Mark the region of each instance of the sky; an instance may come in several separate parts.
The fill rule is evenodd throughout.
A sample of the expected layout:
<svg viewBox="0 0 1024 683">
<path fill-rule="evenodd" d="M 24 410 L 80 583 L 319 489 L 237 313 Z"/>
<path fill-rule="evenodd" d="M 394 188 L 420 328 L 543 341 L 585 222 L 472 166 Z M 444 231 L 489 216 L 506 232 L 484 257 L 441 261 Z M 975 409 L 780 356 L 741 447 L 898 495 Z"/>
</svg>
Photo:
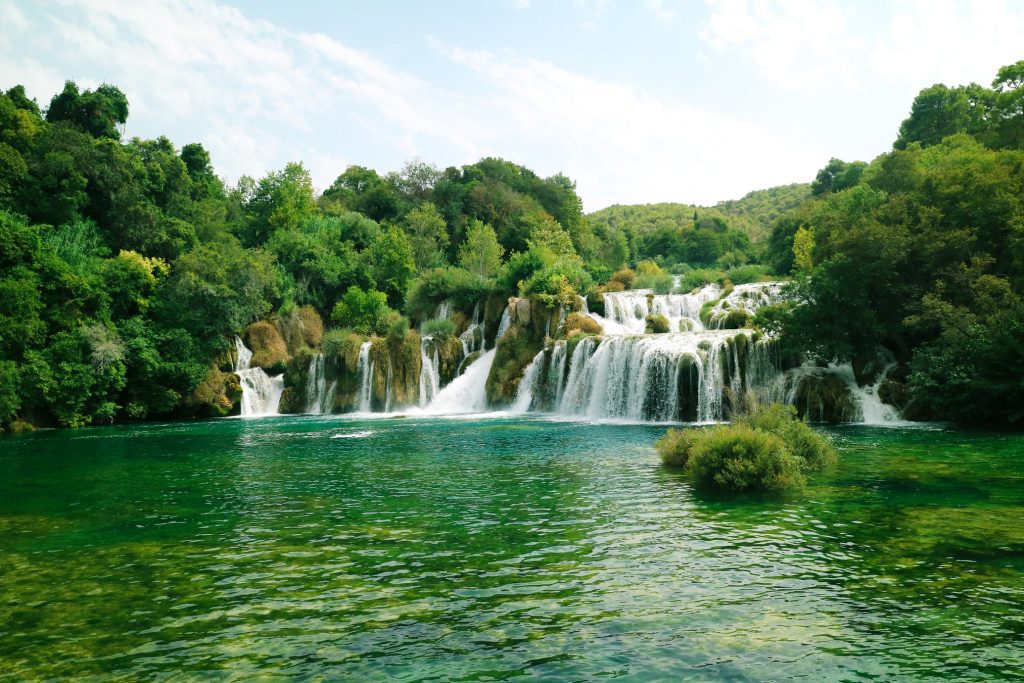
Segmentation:
<svg viewBox="0 0 1024 683">
<path fill-rule="evenodd" d="M 445 168 L 496 155 L 523 165 L 545 177 L 561 172 L 575 180 L 587 212 L 611 205 L 671 201 L 706 205 L 776 185 L 809 181 L 831 157 L 869 161 L 889 148 L 917 92 L 932 84 L 990 83 L 999 67 L 1024 59 L 1024 0 L 812 2 L 808 0 L 489 0 L 334 2 L 211 0 L 0 0 L 0 88 L 21 84 L 44 107 L 68 78 L 89 89 L 107 81 L 123 89 L 131 102 L 126 137 L 167 135 L 177 146 L 199 141 L 210 151 L 216 171 L 233 184 L 243 173 L 257 178 L 292 161 L 303 161 L 321 190 L 352 163 L 388 173 L 414 158 Z"/>
</svg>

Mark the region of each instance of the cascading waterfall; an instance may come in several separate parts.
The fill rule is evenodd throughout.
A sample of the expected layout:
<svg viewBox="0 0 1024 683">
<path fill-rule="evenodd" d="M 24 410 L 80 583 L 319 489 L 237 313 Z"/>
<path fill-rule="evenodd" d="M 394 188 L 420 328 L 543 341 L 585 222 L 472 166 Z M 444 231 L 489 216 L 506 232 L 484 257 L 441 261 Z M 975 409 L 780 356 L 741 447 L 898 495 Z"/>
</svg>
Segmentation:
<svg viewBox="0 0 1024 683">
<path fill-rule="evenodd" d="M 496 349 L 489 349 L 468 367 L 464 373 L 456 378 L 443 388 L 423 411 L 427 414 L 442 414 L 477 413 L 486 411 L 488 406 L 485 385 L 495 358 Z"/>
<path fill-rule="evenodd" d="M 358 412 L 370 412 L 372 409 L 371 405 L 372 387 L 373 363 L 370 357 L 371 342 L 365 342 L 361 344 L 357 364 L 357 375 L 360 385 L 356 407 Z"/>
<path fill-rule="evenodd" d="M 337 384 L 336 380 L 328 381 L 326 374 L 326 360 L 324 354 L 317 354 L 311 357 L 308 372 L 306 388 L 306 401 L 305 412 L 311 414 L 322 414 L 331 413 Z"/>
<path fill-rule="evenodd" d="M 718 299 L 723 291 L 716 285 L 707 285 L 696 292 L 688 294 L 672 294 L 656 295 L 647 290 L 634 290 L 622 292 L 606 293 L 604 297 L 605 315 L 587 314 L 601 324 L 607 335 L 645 334 L 647 315 L 663 315 L 668 319 L 670 332 L 704 329 L 699 316 L 702 307 L 707 303 Z M 682 320 L 686 320 L 685 330 L 679 328 Z"/>
<path fill-rule="evenodd" d="M 727 418 L 734 402 L 750 391 L 762 402 L 779 401 L 800 406 L 814 420 L 825 414 L 825 405 L 805 405 L 808 400 L 823 401 L 821 392 L 808 391 L 807 382 L 820 381 L 826 374 L 849 388 L 851 410 L 843 408 L 842 420 L 890 421 L 896 412 L 877 399 L 877 387 L 884 375 L 872 387 L 858 388 L 847 365 L 824 368 L 805 366 L 785 370 L 774 344 L 766 338 L 755 341 L 750 329 L 705 329 L 699 320 L 702 307 L 721 298 L 722 290 L 711 284 L 694 293 L 682 295 L 654 295 L 644 291 L 605 293 L 605 316 L 589 315 L 604 327 L 604 337 L 587 337 L 575 343 L 559 341 L 537 354 L 525 371 L 513 408 L 516 412 L 541 411 L 567 415 L 645 421 L 720 421 Z M 741 309 L 752 314 L 761 306 L 777 301 L 781 291 L 779 282 L 740 285 L 712 308 L 711 327 L 715 328 L 730 310 Z M 673 331 L 666 334 L 643 334 L 648 314 L 665 315 Z"/>
<path fill-rule="evenodd" d="M 236 360 L 233 370 L 239 377 L 242 389 L 241 414 L 244 417 L 264 416 L 277 414 L 284 387 L 284 374 L 273 377 L 268 376 L 262 368 L 251 368 L 252 351 L 246 347 L 241 339 L 235 336 Z"/>
<path fill-rule="evenodd" d="M 421 370 L 419 378 L 419 407 L 425 407 L 433 400 L 440 390 L 439 359 L 438 351 L 431 336 L 426 336 L 421 339 Z"/>
</svg>

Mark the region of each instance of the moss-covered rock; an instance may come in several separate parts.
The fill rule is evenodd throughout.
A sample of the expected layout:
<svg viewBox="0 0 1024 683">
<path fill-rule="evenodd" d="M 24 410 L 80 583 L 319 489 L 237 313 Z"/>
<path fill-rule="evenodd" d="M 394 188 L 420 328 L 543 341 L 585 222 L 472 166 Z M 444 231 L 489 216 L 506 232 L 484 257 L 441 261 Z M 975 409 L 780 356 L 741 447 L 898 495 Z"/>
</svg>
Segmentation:
<svg viewBox="0 0 1024 683">
<path fill-rule="evenodd" d="M 750 312 L 742 308 L 732 308 L 723 315 L 714 317 L 713 322 L 718 329 L 739 329 L 751 326 L 753 318 Z"/>
<path fill-rule="evenodd" d="M 304 392 L 296 387 L 287 387 L 282 391 L 278 411 L 283 414 L 297 414 L 304 412 L 305 403 Z"/>
<path fill-rule="evenodd" d="M 414 405 L 418 402 L 419 379 L 421 368 L 420 343 L 420 335 L 413 330 L 408 330 L 401 339 L 375 337 L 371 339 L 370 358 L 373 368 L 371 380 L 371 405 L 376 412 Z"/>
<path fill-rule="evenodd" d="M 668 318 L 663 315 L 657 314 L 651 314 L 646 317 L 645 332 L 649 334 L 659 334 L 668 333 L 670 330 L 670 324 Z"/>
<path fill-rule="evenodd" d="M 567 339 L 581 333 L 591 335 L 603 335 L 603 329 L 599 323 L 589 316 L 578 312 L 573 312 L 568 314 L 562 322 L 559 337 Z"/>
<path fill-rule="evenodd" d="M 287 345 L 276 326 L 266 321 L 257 321 L 245 329 L 244 340 L 247 346 L 253 353 L 250 366 L 263 368 L 267 373 L 272 375 L 284 372 L 289 356 Z"/>
<path fill-rule="evenodd" d="M 536 355 L 543 347 L 543 338 L 531 333 L 531 328 L 517 325 L 510 328 L 498 343 L 493 364 L 486 382 L 486 392 L 489 403 L 494 406 L 507 406 L 514 401 L 525 369 Z"/>
<path fill-rule="evenodd" d="M 186 410 L 191 414 L 204 417 L 223 417 L 239 411 L 242 392 L 240 381 L 237 375 L 233 373 L 221 371 L 216 364 L 211 364 L 204 379 L 196 388 L 186 402 Z"/>
<path fill-rule="evenodd" d="M 910 394 L 906 385 L 893 379 L 887 378 L 880 383 L 878 390 L 878 397 L 881 401 L 901 410 L 905 408 L 910 398 Z"/>
<path fill-rule="evenodd" d="M 859 406 L 842 379 L 831 373 L 819 373 L 800 378 L 796 393 L 796 406 L 801 416 L 813 421 L 838 423 L 858 420 L 861 415 Z"/>
<path fill-rule="evenodd" d="M 483 323 L 483 330 L 486 347 L 490 347 L 494 345 L 501 319 L 508 305 L 509 301 L 506 297 L 500 294 L 491 294 L 484 300 Z"/>
</svg>

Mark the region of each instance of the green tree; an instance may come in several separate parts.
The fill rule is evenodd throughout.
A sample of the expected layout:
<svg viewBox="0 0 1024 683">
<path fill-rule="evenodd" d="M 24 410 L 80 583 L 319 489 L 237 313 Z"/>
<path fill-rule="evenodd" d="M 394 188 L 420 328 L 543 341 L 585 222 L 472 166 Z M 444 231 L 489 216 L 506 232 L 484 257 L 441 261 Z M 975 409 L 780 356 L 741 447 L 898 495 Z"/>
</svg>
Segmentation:
<svg viewBox="0 0 1024 683">
<path fill-rule="evenodd" d="M 474 220 L 470 223 L 465 242 L 459 247 L 459 266 L 480 277 L 493 277 L 499 270 L 504 250 L 498 242 L 497 236 L 493 228 L 479 221 Z"/>
<path fill-rule="evenodd" d="M 413 252 L 414 260 L 417 268 L 421 270 L 442 266 L 446 260 L 444 254 L 449 242 L 449 236 L 444 218 L 437 210 L 436 206 L 429 202 L 425 202 L 408 213 L 403 221 L 403 227 L 409 237 Z"/>
<path fill-rule="evenodd" d="M 87 90 L 80 93 L 77 85 L 72 81 L 67 81 L 63 90 L 52 99 L 45 118 L 51 122 L 66 121 L 73 124 L 83 131 L 97 138 L 120 139 L 120 132 L 118 128 L 126 122 L 128 115 L 128 101 L 123 92 L 113 85 L 103 84 L 94 91 Z"/>
<path fill-rule="evenodd" d="M 391 226 L 377 235 L 371 243 L 368 250 L 371 273 L 378 289 L 386 293 L 389 301 L 396 307 L 403 302 L 408 285 L 416 273 L 416 266 L 411 242 L 404 232 L 395 226 Z"/>
</svg>

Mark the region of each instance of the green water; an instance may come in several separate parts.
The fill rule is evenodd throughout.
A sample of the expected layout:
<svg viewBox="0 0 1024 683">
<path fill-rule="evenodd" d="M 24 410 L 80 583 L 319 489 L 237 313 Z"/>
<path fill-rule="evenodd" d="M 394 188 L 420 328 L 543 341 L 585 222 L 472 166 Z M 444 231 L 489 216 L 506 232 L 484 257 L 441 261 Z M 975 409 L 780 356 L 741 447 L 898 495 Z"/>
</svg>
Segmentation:
<svg viewBox="0 0 1024 683">
<path fill-rule="evenodd" d="M 0 439 L 0 680 L 192 680 L 503 680 L 522 676 L 542 680 L 1002 680 L 1024 678 L 1024 437 L 943 430 L 836 429 L 842 464 L 791 499 L 729 501 L 696 495 L 679 475 L 662 469 L 650 445 L 662 428 L 549 422 L 541 419 L 348 421 L 338 418 L 275 418 L 53 432 Z"/>
</svg>

